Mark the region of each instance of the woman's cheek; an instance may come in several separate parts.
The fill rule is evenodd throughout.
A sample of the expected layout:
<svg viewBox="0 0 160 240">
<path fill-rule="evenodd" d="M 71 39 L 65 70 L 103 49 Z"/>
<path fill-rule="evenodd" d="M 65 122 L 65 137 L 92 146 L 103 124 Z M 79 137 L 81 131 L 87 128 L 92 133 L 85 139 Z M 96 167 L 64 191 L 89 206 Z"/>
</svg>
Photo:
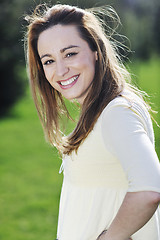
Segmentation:
<svg viewBox="0 0 160 240">
<path fill-rule="evenodd" d="M 48 81 L 51 82 L 51 81 L 53 77 L 53 72 L 49 69 L 44 69 L 45 76 Z"/>
</svg>

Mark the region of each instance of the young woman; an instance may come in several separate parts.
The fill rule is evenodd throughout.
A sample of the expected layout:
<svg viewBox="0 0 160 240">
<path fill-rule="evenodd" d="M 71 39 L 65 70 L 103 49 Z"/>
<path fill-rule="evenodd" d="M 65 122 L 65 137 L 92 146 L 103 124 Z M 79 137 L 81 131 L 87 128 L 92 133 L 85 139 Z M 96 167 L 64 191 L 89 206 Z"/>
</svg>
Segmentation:
<svg viewBox="0 0 160 240">
<path fill-rule="evenodd" d="M 56 146 L 63 157 L 62 168 L 64 172 L 64 177 L 60 202 L 57 239 L 62 240 L 155 240 L 160 240 L 160 213 L 158 207 L 160 200 L 160 164 L 154 148 L 154 135 L 151 120 L 145 103 L 138 90 L 134 90 L 128 82 L 129 74 L 121 62 L 111 37 L 105 34 L 101 21 L 90 11 L 66 5 L 56 5 L 50 8 L 38 7 L 32 16 L 28 17 L 29 24 L 27 35 L 27 61 L 31 87 L 36 107 L 45 132 L 50 142 Z M 76 99 L 80 104 L 81 108 L 79 119 L 75 128 L 68 136 L 64 136 L 61 130 L 63 113 L 68 114 L 64 101 L 64 97 L 70 100 Z M 110 15 L 115 12 L 108 10 Z"/>
</svg>

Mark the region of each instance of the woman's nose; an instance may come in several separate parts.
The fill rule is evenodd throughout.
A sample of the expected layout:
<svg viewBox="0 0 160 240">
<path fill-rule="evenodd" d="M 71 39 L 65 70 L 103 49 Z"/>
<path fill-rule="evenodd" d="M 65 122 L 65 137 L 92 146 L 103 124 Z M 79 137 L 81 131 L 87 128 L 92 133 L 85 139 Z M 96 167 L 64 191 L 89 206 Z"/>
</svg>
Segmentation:
<svg viewBox="0 0 160 240">
<path fill-rule="evenodd" d="M 64 74 L 67 74 L 69 72 L 69 68 L 65 63 L 64 61 L 57 61 L 56 64 L 56 74 L 58 77 L 62 77 L 66 75 Z"/>
</svg>

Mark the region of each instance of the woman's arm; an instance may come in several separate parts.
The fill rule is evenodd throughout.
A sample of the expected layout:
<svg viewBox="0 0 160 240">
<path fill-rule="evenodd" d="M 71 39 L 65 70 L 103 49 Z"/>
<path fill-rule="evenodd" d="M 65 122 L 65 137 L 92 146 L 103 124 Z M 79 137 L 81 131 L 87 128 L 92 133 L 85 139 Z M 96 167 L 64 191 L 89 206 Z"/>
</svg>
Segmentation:
<svg viewBox="0 0 160 240">
<path fill-rule="evenodd" d="M 106 148 L 114 154 L 122 165 L 124 171 L 128 181 L 128 191 L 114 219 L 107 232 L 97 240 L 127 240 L 136 232 L 146 224 L 152 216 L 157 208 L 160 201 L 160 166 L 158 158 L 151 140 L 148 136 L 143 118 L 132 109 L 121 106 L 117 106 L 105 112 L 104 113 L 102 121 L 102 135 Z"/>
<path fill-rule="evenodd" d="M 132 234 L 133 234 L 145 225 L 149 220 L 152 216 L 156 210 L 160 202 L 160 193 L 148 191 L 144 192 L 127 193 L 121 206 L 117 214 L 109 228 L 98 240 L 128 240 Z"/>
</svg>

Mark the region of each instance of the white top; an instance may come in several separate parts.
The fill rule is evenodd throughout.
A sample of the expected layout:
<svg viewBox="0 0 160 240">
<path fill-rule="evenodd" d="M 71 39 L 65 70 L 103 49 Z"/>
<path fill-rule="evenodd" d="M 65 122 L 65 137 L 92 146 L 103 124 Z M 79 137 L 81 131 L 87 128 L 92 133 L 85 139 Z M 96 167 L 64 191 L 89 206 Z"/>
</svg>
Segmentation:
<svg viewBox="0 0 160 240">
<path fill-rule="evenodd" d="M 103 230 L 108 229 L 120 206 L 125 196 L 126 192 L 149 191 L 153 191 L 160 192 L 160 166 L 159 161 L 154 149 L 154 138 L 152 125 L 150 117 L 146 109 L 139 98 L 134 96 L 134 94 L 128 94 L 131 100 L 127 100 L 128 93 L 124 93 L 126 97 L 118 97 L 109 103 L 100 116 L 92 131 L 80 146 L 77 155 L 74 151 L 71 156 L 65 156 L 63 159 L 64 176 L 60 202 L 58 228 L 57 236 L 58 240 L 95 240 Z M 160 240 L 160 210 L 158 209 L 149 222 L 142 228 L 132 236 L 132 240 Z"/>
</svg>

